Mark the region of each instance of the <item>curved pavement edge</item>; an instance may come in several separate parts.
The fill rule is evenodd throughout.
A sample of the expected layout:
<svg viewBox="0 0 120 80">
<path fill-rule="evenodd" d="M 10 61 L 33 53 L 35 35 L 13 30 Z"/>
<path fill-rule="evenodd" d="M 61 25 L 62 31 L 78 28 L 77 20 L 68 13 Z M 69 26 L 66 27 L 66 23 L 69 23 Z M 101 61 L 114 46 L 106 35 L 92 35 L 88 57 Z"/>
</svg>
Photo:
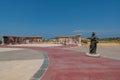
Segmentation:
<svg viewBox="0 0 120 80">
<path fill-rule="evenodd" d="M 43 52 L 41 53 L 44 57 L 44 61 L 41 67 L 40 68 L 33 76 L 30 80 L 40 80 L 43 75 L 47 69 L 48 67 L 49 62 L 49 58 L 47 54 Z"/>
</svg>

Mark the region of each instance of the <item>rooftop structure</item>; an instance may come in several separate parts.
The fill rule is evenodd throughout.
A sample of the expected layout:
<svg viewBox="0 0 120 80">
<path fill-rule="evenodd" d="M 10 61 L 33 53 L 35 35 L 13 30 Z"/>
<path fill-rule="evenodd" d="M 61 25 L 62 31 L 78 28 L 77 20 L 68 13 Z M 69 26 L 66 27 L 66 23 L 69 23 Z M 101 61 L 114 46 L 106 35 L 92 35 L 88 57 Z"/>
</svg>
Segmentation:
<svg viewBox="0 0 120 80">
<path fill-rule="evenodd" d="M 81 44 L 81 35 L 75 35 L 73 36 L 59 36 L 58 39 L 59 43 L 66 44 Z"/>
<path fill-rule="evenodd" d="M 2 38 L 2 42 L 3 46 L 5 44 L 27 44 L 40 43 L 42 42 L 42 37 L 40 36 L 3 36 Z"/>
</svg>

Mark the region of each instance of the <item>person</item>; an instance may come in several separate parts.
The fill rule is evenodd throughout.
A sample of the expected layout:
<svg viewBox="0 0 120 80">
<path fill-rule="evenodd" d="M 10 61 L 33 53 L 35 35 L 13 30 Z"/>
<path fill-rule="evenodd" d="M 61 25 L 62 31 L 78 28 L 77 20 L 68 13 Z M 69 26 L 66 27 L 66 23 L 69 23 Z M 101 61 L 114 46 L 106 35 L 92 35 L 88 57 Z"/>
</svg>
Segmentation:
<svg viewBox="0 0 120 80">
<path fill-rule="evenodd" d="M 89 53 L 92 54 L 96 54 L 97 45 L 98 41 L 96 36 L 94 32 L 92 32 L 92 34 L 90 44 L 90 48 Z"/>
</svg>

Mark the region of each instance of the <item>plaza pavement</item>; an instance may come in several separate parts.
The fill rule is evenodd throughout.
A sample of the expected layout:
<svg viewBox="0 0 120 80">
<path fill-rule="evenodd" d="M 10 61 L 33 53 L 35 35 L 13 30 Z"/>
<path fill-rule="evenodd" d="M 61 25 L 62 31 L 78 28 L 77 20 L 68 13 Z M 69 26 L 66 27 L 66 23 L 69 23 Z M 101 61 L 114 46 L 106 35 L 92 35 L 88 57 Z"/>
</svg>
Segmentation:
<svg viewBox="0 0 120 80">
<path fill-rule="evenodd" d="M 29 79 L 33 80 L 34 76 L 35 75 L 42 65 L 44 61 L 44 57 L 42 53 L 41 55 L 42 52 L 29 49 L 17 48 L 0 48 L 0 80 L 31 80 Z"/>
<path fill-rule="evenodd" d="M 116 60 L 119 60 L 120 62 L 120 46 L 97 46 L 97 54 L 98 52 L 101 56 L 102 57 L 108 58 Z M 85 45 L 81 45 L 83 46 L 69 47 L 71 48 L 65 48 L 66 50 L 70 50 L 80 52 L 88 53 L 89 51 L 89 46 Z"/>
<path fill-rule="evenodd" d="M 41 76 L 40 80 L 120 80 L 120 63 L 118 55 L 116 61 L 115 56 L 111 60 L 109 53 L 113 55 L 112 51 L 114 52 L 114 49 L 108 48 L 109 52 L 103 53 L 107 55 L 106 56 L 102 56 L 98 58 L 93 57 L 89 57 L 85 55 L 85 49 L 88 53 L 88 48 L 85 46 L 81 48 L 82 47 L 76 47 L 74 44 L 74 46 L 69 45 L 69 46 L 50 47 L 42 48 L 44 47 L 25 47 L 23 48 L 27 48 L 35 50 L 38 50 L 46 53 L 49 57 L 49 64 L 45 72 L 44 71 L 44 75 Z M 119 56 L 119 46 L 115 51 L 117 50 L 118 52 L 114 54 L 114 55 L 118 54 Z M 101 48 L 102 52 L 105 52 L 105 48 Z M 106 57 L 108 54 L 109 56 L 106 59 Z M 25 80 L 27 79 L 22 79 Z M 36 65 L 38 65 L 37 63 Z M 79 50 L 80 49 L 82 50 Z"/>
</svg>

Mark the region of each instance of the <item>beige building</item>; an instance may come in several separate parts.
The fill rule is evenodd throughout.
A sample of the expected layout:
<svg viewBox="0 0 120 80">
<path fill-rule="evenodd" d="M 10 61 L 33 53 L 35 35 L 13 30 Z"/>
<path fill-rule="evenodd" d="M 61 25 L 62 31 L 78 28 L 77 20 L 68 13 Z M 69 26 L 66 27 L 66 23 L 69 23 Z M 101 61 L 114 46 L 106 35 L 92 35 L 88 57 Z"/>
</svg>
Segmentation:
<svg viewBox="0 0 120 80">
<path fill-rule="evenodd" d="M 81 44 L 81 35 L 75 35 L 73 36 L 59 36 L 58 39 L 59 43 L 64 44 Z"/>
<path fill-rule="evenodd" d="M 42 37 L 40 36 L 35 36 L 37 37 L 33 36 L 3 36 L 2 38 L 2 42 L 3 46 L 5 44 L 27 44 L 40 43 L 42 42 Z"/>
</svg>

